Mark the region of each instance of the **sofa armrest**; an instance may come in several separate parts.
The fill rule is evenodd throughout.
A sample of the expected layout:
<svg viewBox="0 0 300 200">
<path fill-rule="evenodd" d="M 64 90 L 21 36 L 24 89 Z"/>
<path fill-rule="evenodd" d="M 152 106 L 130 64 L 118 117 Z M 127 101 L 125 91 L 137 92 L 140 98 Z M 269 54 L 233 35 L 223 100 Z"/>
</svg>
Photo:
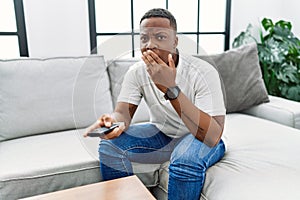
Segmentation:
<svg viewBox="0 0 300 200">
<path fill-rule="evenodd" d="M 270 102 L 251 107 L 252 108 L 242 111 L 242 113 L 243 113 L 255 116 L 261 118 L 269 120 L 292 127 L 299 129 L 300 129 L 300 103 L 295 101 L 289 100 L 279 97 L 271 96 L 269 95 Z"/>
</svg>

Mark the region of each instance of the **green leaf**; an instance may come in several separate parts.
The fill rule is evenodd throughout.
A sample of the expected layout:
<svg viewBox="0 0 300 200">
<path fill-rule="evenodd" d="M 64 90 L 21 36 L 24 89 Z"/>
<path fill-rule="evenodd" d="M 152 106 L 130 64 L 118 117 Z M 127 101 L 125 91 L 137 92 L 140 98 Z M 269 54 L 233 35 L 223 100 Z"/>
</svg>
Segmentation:
<svg viewBox="0 0 300 200">
<path fill-rule="evenodd" d="M 290 83 L 294 83 L 298 84 L 300 81 L 297 77 L 297 67 L 292 65 L 289 65 L 285 63 L 281 67 L 280 71 L 277 72 L 277 78 L 283 81 L 284 82 L 289 84 Z"/>
<path fill-rule="evenodd" d="M 275 95 L 277 96 L 278 94 L 278 78 L 277 80 L 276 75 L 274 71 L 270 71 L 270 76 L 271 74 L 268 87 L 269 89 L 270 94 Z"/>
<path fill-rule="evenodd" d="M 297 86 L 293 86 L 287 89 L 287 91 L 285 95 L 288 99 L 298 101 L 300 101 L 300 87 L 299 85 Z"/>
<path fill-rule="evenodd" d="M 285 75 L 287 74 L 284 74 L 280 71 L 276 73 L 276 75 L 277 79 L 278 79 L 286 83 L 289 83 L 289 80 L 287 76 Z"/>
<path fill-rule="evenodd" d="M 289 29 L 285 29 L 281 27 L 275 26 L 273 29 L 273 37 L 278 40 L 283 41 L 289 37 L 293 37 L 292 36 Z"/>
<path fill-rule="evenodd" d="M 264 18 L 261 23 L 263 27 L 266 31 L 269 31 L 273 29 L 274 25 L 271 19 L 265 18 Z"/>
<path fill-rule="evenodd" d="M 291 31 L 292 27 L 291 23 L 283 20 L 281 20 L 277 22 L 276 21 L 275 26 L 281 27 L 283 29 L 289 29 L 287 30 Z"/>
<path fill-rule="evenodd" d="M 232 46 L 234 48 L 236 48 L 240 46 L 254 42 L 257 43 L 256 39 L 253 37 L 251 32 L 252 32 L 253 27 L 250 23 L 245 31 L 240 33 L 234 40 Z"/>
</svg>

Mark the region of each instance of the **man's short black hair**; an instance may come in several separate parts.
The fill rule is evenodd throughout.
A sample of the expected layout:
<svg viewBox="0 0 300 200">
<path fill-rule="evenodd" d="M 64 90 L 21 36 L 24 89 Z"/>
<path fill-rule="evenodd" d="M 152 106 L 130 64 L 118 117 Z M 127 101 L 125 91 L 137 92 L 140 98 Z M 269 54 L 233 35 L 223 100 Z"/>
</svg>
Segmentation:
<svg viewBox="0 0 300 200">
<path fill-rule="evenodd" d="M 146 12 L 142 18 L 141 17 L 140 23 L 141 25 L 141 22 L 145 19 L 151 18 L 154 17 L 158 17 L 165 18 L 169 19 L 170 23 L 170 26 L 174 28 L 175 31 L 177 31 L 177 25 L 175 17 L 172 14 L 172 13 L 165 9 L 161 8 L 155 8 L 153 9 L 152 9 Z"/>
</svg>

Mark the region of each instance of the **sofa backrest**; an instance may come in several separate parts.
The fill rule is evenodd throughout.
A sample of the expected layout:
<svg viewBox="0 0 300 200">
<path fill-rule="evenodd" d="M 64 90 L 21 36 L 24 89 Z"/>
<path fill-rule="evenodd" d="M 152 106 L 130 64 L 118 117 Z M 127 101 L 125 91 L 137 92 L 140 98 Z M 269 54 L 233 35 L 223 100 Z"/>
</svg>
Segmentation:
<svg viewBox="0 0 300 200">
<path fill-rule="evenodd" d="M 109 60 L 107 61 L 109 78 L 110 78 L 111 88 L 112 98 L 114 107 L 115 107 L 119 93 L 120 93 L 121 87 L 124 77 L 125 74 L 129 68 L 131 66 L 137 62 L 141 60 L 140 59 L 132 58 L 124 58 L 122 59 L 117 59 Z M 150 119 L 149 109 L 144 100 L 142 100 L 136 111 L 134 116 L 132 120 L 132 123 L 140 123 L 149 121 Z"/>
<path fill-rule="evenodd" d="M 95 121 L 100 114 L 105 113 L 111 113 L 113 108 L 111 97 L 109 80 L 105 63 L 103 56 L 88 56 L 86 57 L 71 57 L 40 59 L 26 58 L 7 60 L 0 60 L 0 141 L 37 134 L 63 130 L 86 127 Z"/>
</svg>

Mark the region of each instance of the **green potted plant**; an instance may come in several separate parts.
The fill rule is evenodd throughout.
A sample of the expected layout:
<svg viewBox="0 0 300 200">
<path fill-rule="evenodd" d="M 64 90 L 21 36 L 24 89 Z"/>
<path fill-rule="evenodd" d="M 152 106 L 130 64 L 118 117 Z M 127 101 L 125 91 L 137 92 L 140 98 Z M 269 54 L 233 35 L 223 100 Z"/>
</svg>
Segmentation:
<svg viewBox="0 0 300 200">
<path fill-rule="evenodd" d="M 258 28 L 259 36 L 255 38 L 255 31 L 253 26 L 250 23 L 245 31 L 240 33 L 233 41 L 233 48 L 252 42 L 256 42 L 258 50 L 259 59 L 264 81 L 269 94 L 297 101 L 300 101 L 300 41 L 291 31 L 292 27 L 291 23 L 283 20 L 278 21 L 274 24 L 271 19 L 264 18 L 261 22 L 261 25 L 264 29 L 264 33 L 261 27 Z"/>
</svg>

